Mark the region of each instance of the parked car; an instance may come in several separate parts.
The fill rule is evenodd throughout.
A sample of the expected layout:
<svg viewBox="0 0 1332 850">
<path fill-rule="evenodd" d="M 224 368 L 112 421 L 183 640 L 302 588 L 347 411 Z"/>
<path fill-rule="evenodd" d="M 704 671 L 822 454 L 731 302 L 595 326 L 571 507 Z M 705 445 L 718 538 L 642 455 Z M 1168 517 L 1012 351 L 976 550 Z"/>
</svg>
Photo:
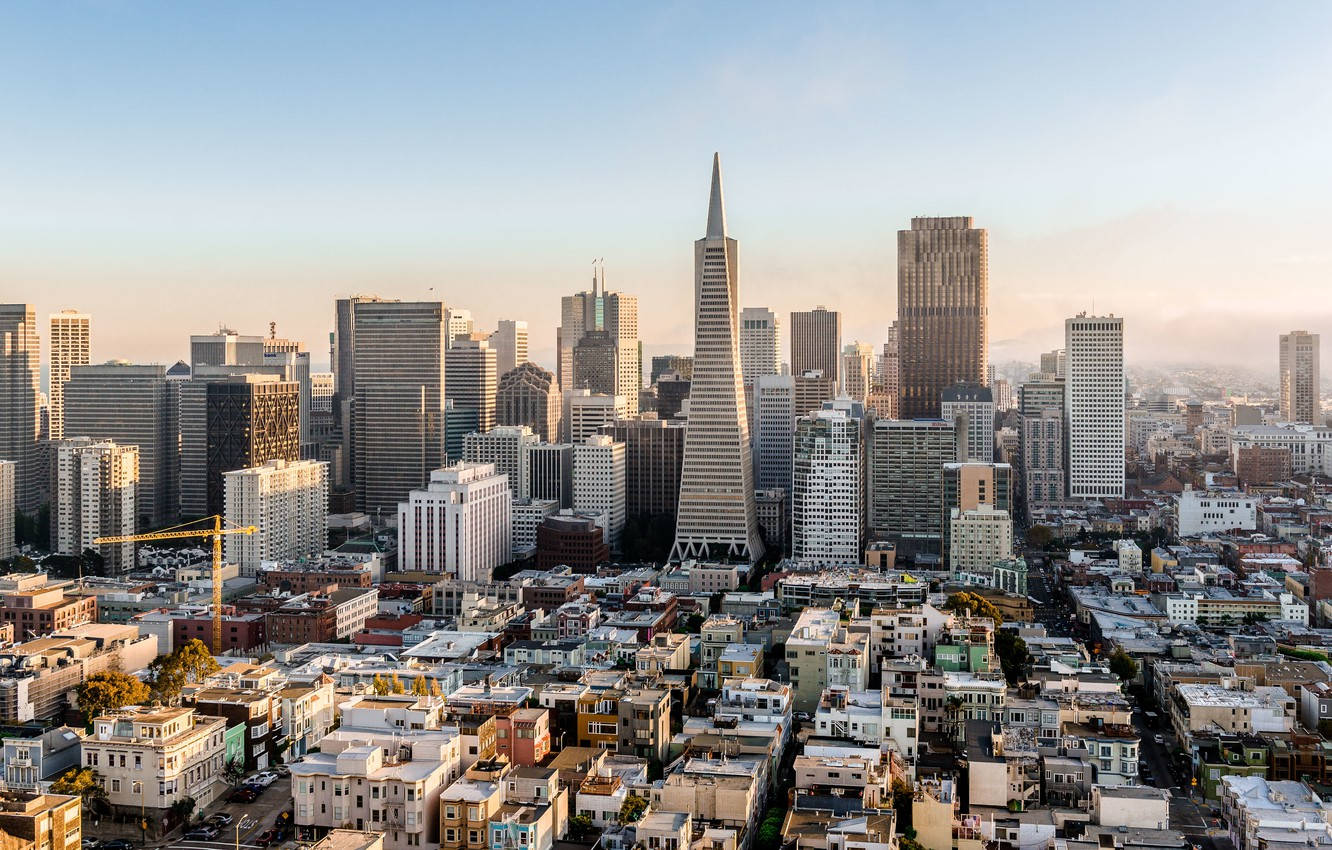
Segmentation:
<svg viewBox="0 0 1332 850">
<path fill-rule="evenodd" d="M 282 777 L 290 776 L 290 768 L 285 764 L 279 764 L 273 768 L 273 772 Z"/>
<path fill-rule="evenodd" d="M 1155 734 L 1154 739 L 1155 743 L 1162 745 L 1165 743 L 1165 739 L 1163 735 L 1159 734 Z"/>
<path fill-rule="evenodd" d="M 81 838 L 81 850 L 96 850 L 99 844 L 98 840 L 90 838 Z"/>
<path fill-rule="evenodd" d="M 229 813 L 220 812 L 212 815 L 208 818 L 206 822 L 211 825 L 221 828 L 230 825 L 233 821 L 232 817 Z"/>
<path fill-rule="evenodd" d="M 104 841 L 98 843 L 98 850 L 135 850 L 134 845 L 131 841 L 124 839 L 113 839 Z"/>
<path fill-rule="evenodd" d="M 261 833 L 254 841 L 258 846 L 265 847 L 278 841 L 277 837 L 279 832 L 278 828 L 270 828 Z"/>
<path fill-rule="evenodd" d="M 195 840 L 199 840 L 210 841 L 218 836 L 220 830 L 216 827 L 204 825 L 193 828 L 185 834 L 185 838 Z"/>
<path fill-rule="evenodd" d="M 242 787 L 233 792 L 229 798 L 229 802 L 236 803 L 251 803 L 258 799 L 260 795 L 260 791 L 252 787 Z M 124 848 L 124 850 L 133 850 L 133 848 Z"/>
<path fill-rule="evenodd" d="M 266 787 L 277 781 L 278 775 L 270 771 L 264 771 L 251 776 L 246 780 L 246 784 L 257 785 Z"/>
</svg>

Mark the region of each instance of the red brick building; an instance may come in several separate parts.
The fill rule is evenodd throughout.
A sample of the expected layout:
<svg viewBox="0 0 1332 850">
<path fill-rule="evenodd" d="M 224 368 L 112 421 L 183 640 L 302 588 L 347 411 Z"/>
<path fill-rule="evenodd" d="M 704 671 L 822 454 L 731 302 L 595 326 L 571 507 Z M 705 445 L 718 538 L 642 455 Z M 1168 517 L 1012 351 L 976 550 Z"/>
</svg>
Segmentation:
<svg viewBox="0 0 1332 850">
<path fill-rule="evenodd" d="M 12 624 L 16 639 L 21 641 L 45 635 L 74 626 L 97 622 L 97 601 L 95 596 L 78 597 L 67 596 L 61 587 L 38 587 L 33 589 L 4 592 L 0 597 L 0 623 Z"/>
<path fill-rule="evenodd" d="M 259 613 L 224 615 L 222 623 L 222 651 L 233 649 L 248 650 L 261 646 L 267 642 L 264 615 Z M 191 639 L 198 639 L 212 649 L 212 618 L 208 616 L 187 618 L 177 618 L 172 621 L 174 647 L 179 647 Z"/>
<path fill-rule="evenodd" d="M 536 563 L 539 570 L 548 570 L 558 566 L 568 566 L 577 573 L 595 574 L 598 566 L 610 560 L 610 548 L 605 538 L 605 531 L 590 517 L 553 515 L 546 518 L 537 528 L 537 540 Z"/>
<path fill-rule="evenodd" d="M 1270 484 L 1289 479 L 1293 475 L 1291 451 L 1287 448 L 1252 446 L 1237 449 L 1235 453 L 1235 471 L 1241 485 L 1245 486 Z"/>
</svg>

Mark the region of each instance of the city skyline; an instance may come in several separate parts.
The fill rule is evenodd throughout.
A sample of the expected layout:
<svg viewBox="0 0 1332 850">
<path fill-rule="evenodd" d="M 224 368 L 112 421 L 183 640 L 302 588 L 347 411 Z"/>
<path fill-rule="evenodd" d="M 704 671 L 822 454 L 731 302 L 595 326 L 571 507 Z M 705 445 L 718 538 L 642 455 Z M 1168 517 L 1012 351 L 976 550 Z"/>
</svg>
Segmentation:
<svg viewBox="0 0 1332 850">
<path fill-rule="evenodd" d="M 363 290 L 406 301 L 435 297 L 472 311 L 481 329 L 507 317 L 530 322 L 533 360 L 551 369 L 560 294 L 582 288 L 592 258 L 606 256 L 608 286 L 643 298 L 645 354 L 688 349 L 688 240 L 693 233 L 687 175 L 701 157 L 721 149 L 739 203 L 730 214 L 746 238 L 747 303 L 783 314 L 824 303 L 847 314 L 846 338 L 880 342 L 896 312 L 892 234 L 919 215 L 972 215 L 992 234 L 992 360 L 1025 359 L 1059 344 L 1063 319 L 1081 310 L 1133 316 L 1127 347 L 1137 360 L 1240 363 L 1271 352 L 1270 337 L 1295 324 L 1281 303 L 1246 304 L 1255 281 L 1313 298 L 1332 264 L 1332 256 L 1314 249 L 1327 180 L 1320 162 L 1328 59 L 1314 35 L 1332 14 L 1319 6 L 1280 20 L 1246 8 L 1182 5 L 1130 15 L 1084 8 L 1053 16 L 993 9 L 948 22 L 950 39 L 935 39 L 945 21 L 927 11 L 843 7 L 807 25 L 778 9 L 746 36 L 720 25 L 676 61 L 653 62 L 692 22 L 679 8 L 552 19 L 537 9 L 496 48 L 495 39 L 473 38 L 448 57 L 424 50 L 431 32 L 461 24 L 489 34 L 500 18 L 415 6 L 365 32 L 351 7 L 332 5 L 315 38 L 302 17 L 250 6 L 210 19 L 166 8 L 145 29 L 133 13 L 92 8 L 82 17 L 30 5 L 0 12 L 5 29 L 29 34 L 0 57 L 0 67 L 31 82 L 11 95 L 15 128 L 0 147 L 12 170 L 0 220 L 12 236 L 2 253 L 8 299 L 32 302 L 39 317 L 73 307 L 97 317 L 94 358 L 169 363 L 184 356 L 183 336 L 226 325 L 260 334 L 271 320 L 322 362 L 331 316 L 312 305 Z M 617 79 L 595 73 L 537 37 L 556 24 L 562 32 L 588 27 L 605 58 L 629 69 Z M 690 92 L 715 90 L 739 94 L 743 108 L 701 127 Z M 514 67 L 478 74 L 524 49 L 550 69 L 547 80 L 530 80 Z M 1236 68 L 1222 58 L 1231 47 L 1247 55 L 1254 30 L 1284 44 Z M 937 119 L 920 135 L 888 132 L 901 109 Z M 355 44 L 378 63 L 374 74 L 350 74 L 340 47 Z M 221 287 L 244 296 L 204 307 L 194 293 Z M 1332 333 L 1332 314 L 1314 309 L 1299 325 Z M 1178 320 L 1200 302 L 1215 308 L 1181 332 Z M 145 303 L 163 319 L 149 329 L 136 320 Z M 253 71 L 223 59 L 239 51 L 254 55 Z M 708 54 L 724 31 L 732 49 L 718 59 Z M 119 49 L 136 50 L 134 70 L 114 62 Z M 184 62 L 175 42 L 197 45 L 198 61 Z M 516 155 L 536 135 L 544 143 L 537 156 Z M 1273 137 L 1262 127 L 1293 125 L 1303 130 Z M 1147 32 L 1171 50 L 1142 49 Z M 746 11 L 718 12 L 722 25 Z"/>
</svg>

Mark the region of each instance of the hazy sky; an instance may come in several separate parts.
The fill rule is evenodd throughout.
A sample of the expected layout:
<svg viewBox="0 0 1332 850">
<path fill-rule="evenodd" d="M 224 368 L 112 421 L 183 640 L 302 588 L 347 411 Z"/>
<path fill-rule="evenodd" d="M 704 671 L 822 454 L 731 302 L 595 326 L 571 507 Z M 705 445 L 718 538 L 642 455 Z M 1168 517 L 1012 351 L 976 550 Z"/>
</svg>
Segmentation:
<svg viewBox="0 0 1332 850">
<path fill-rule="evenodd" d="M 648 352 L 692 347 L 692 247 L 704 228 L 711 152 L 722 152 L 730 233 L 740 240 L 741 302 L 787 312 L 821 303 L 845 311 L 845 337 L 878 343 L 895 315 L 895 234 L 914 215 L 970 215 L 990 231 L 992 357 L 1001 361 L 1061 345 L 1063 318 L 1083 308 L 1126 315 L 1130 360 L 1235 361 L 1275 371 L 1275 333 L 1295 327 L 1331 333 L 1332 3 L 672 3 L 60 2 L 11 0 L 0 8 L 0 301 L 33 301 L 41 315 L 70 306 L 94 313 L 94 357 L 170 361 L 186 355 L 188 334 L 228 326 L 301 338 L 324 361 L 334 297 L 360 291 L 407 299 L 435 296 L 471 310 L 487 329 L 500 317 L 529 320 L 535 359 L 550 363 L 560 296 L 585 286 L 593 257 L 605 257 L 609 285 L 639 295 Z"/>
</svg>

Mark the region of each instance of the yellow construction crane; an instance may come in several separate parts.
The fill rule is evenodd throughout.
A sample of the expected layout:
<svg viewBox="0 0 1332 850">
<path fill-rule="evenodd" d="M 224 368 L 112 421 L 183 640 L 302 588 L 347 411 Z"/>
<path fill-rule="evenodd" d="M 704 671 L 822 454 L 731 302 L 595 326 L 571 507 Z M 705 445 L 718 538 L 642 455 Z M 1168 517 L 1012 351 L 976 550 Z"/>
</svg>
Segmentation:
<svg viewBox="0 0 1332 850">
<path fill-rule="evenodd" d="M 161 540 L 212 537 L 212 652 L 216 655 L 222 653 L 222 539 L 224 535 L 237 534 L 253 535 L 258 529 L 253 526 L 243 526 L 223 527 L 224 519 L 220 514 L 154 532 L 131 535 L 99 537 L 93 540 L 94 544 L 107 544 L 127 542 L 143 542 Z M 212 527 L 183 530 L 189 524 L 212 521 Z"/>
</svg>

